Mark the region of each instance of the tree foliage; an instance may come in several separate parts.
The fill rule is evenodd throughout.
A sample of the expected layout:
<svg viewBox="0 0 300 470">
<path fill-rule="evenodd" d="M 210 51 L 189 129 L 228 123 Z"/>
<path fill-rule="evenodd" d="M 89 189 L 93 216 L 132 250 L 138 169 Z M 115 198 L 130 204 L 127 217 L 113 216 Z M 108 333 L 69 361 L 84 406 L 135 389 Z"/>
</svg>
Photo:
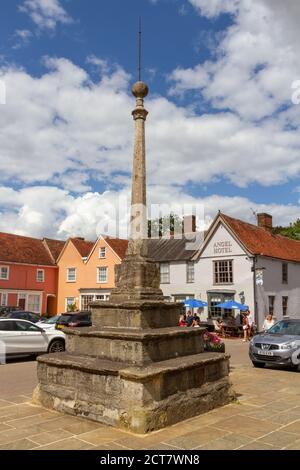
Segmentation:
<svg viewBox="0 0 300 470">
<path fill-rule="evenodd" d="M 300 241 L 300 218 L 299 218 L 293 223 L 291 223 L 288 227 L 284 227 L 280 226 L 273 229 L 275 234 L 279 234 L 292 239 Z"/>
</svg>

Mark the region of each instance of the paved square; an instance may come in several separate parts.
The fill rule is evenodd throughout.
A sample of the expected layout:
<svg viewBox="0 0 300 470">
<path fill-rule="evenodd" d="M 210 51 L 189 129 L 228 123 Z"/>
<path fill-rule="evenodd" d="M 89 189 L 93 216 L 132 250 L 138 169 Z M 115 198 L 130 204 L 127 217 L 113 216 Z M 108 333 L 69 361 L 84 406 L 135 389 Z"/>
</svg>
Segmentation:
<svg viewBox="0 0 300 470">
<path fill-rule="evenodd" d="M 96 423 L 46 410 L 30 403 L 32 390 L 36 383 L 35 372 L 36 367 L 35 362 L 14 363 L 0 367 L 0 449 L 73 450 L 111 450 L 134 449 L 175 450 L 184 449 L 211 450 L 243 450 L 300 449 L 300 373 L 287 370 L 270 369 L 253 369 L 247 355 L 247 346 L 239 341 L 227 340 L 226 345 L 228 351 L 232 354 L 231 369 L 231 379 L 238 396 L 237 402 L 146 436 L 139 436 Z M 18 382 L 15 373 L 18 369 Z M 17 382 L 21 389 L 16 389 Z"/>
</svg>

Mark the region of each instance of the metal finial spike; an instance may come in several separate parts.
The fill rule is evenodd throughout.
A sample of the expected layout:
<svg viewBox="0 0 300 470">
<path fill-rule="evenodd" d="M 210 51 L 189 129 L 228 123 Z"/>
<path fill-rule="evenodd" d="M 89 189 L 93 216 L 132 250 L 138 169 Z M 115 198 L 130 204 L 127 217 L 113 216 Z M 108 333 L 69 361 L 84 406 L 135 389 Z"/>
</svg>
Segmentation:
<svg viewBox="0 0 300 470">
<path fill-rule="evenodd" d="M 142 52 L 142 26 L 141 17 L 139 17 L 139 35 L 138 58 L 138 80 L 141 81 L 141 70 Z"/>
</svg>

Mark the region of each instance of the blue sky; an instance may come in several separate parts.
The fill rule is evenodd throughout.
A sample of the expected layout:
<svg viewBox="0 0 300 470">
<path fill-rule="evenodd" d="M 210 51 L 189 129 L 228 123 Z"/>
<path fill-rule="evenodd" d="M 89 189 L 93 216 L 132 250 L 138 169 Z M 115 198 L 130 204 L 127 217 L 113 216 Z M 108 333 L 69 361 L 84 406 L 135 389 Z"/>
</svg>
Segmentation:
<svg viewBox="0 0 300 470">
<path fill-rule="evenodd" d="M 149 84 L 151 92 L 146 102 L 150 113 L 147 125 L 149 195 L 151 202 L 170 201 L 203 203 L 209 220 L 218 209 L 252 222 L 252 211 L 268 210 L 273 213 L 276 223 L 287 224 L 298 216 L 300 184 L 299 134 L 300 106 L 292 103 L 292 83 L 300 78 L 300 61 L 298 51 L 300 8 L 297 0 L 288 0 L 285 10 L 278 0 L 155 0 L 2 0 L 0 22 L 0 80 L 6 84 L 6 104 L 1 104 L 0 161 L 0 229 L 39 236 L 46 235 L 64 237 L 81 231 L 90 238 L 95 230 L 95 205 L 103 204 L 107 209 L 115 198 L 128 192 L 131 163 L 133 128 L 130 114 L 134 101 L 130 94 L 130 86 L 136 78 L 138 16 L 142 15 L 143 31 L 143 79 Z M 88 231 L 83 230 L 83 212 L 93 221 Z"/>
</svg>

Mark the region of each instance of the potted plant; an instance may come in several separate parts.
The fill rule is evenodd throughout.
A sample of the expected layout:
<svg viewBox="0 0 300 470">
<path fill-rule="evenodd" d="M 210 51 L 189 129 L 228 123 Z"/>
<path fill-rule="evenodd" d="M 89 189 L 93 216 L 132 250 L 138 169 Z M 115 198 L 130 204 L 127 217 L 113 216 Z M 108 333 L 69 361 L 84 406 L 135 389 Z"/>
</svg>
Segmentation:
<svg viewBox="0 0 300 470">
<path fill-rule="evenodd" d="M 225 352 L 225 344 L 219 337 L 216 333 L 214 333 L 206 331 L 204 334 L 204 350 L 206 351 L 221 352 Z"/>
</svg>

